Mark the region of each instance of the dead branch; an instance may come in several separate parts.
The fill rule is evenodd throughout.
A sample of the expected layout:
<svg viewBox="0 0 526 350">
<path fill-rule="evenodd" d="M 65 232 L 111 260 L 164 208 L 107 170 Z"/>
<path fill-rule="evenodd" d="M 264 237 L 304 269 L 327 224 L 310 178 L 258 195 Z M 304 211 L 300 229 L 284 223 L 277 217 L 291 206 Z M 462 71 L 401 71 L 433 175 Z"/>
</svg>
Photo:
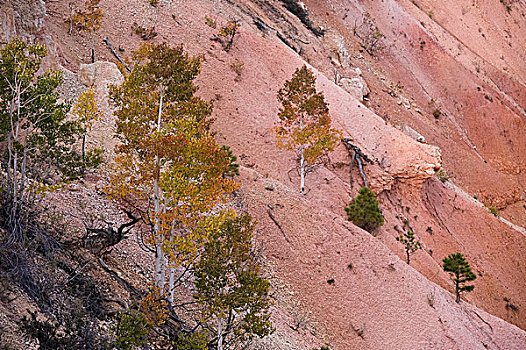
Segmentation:
<svg viewBox="0 0 526 350">
<path fill-rule="evenodd" d="M 355 160 L 358 165 L 360 173 L 364 182 L 364 186 L 367 188 L 368 184 L 365 173 L 363 169 L 364 165 L 364 161 L 370 164 L 373 164 L 373 161 L 369 158 L 362 152 L 360 148 L 352 143 L 352 139 L 348 138 L 344 138 L 342 141 L 345 145 L 351 154 L 350 175 L 350 182 L 351 188 L 353 185 L 352 170 Z"/>
<path fill-rule="evenodd" d="M 123 209 L 130 221 L 121 225 L 116 231 L 111 222 L 106 222 L 107 226 L 106 228 L 100 228 L 86 227 L 87 233 L 83 240 L 83 245 L 98 257 L 106 250 L 111 247 L 112 247 L 121 242 L 124 237 L 139 220 L 130 210 Z"/>
<path fill-rule="evenodd" d="M 290 243 L 290 242 L 283 229 L 280 224 L 277 220 L 272 213 L 272 211 L 270 211 L 274 208 L 267 204 L 267 212 L 270 218 L 282 233 L 286 241 Z"/>
<path fill-rule="evenodd" d="M 144 293 L 134 287 L 127 281 L 121 277 L 113 270 L 107 265 L 101 257 L 99 257 L 98 260 L 99 263 L 104 270 L 115 278 L 131 295 L 134 295 L 138 297 L 141 297 Z"/>
<path fill-rule="evenodd" d="M 120 63 L 122 63 L 129 73 L 131 70 L 128 66 L 118 55 L 114 49 L 108 38 L 107 38 L 102 41 L 108 46 L 108 47 Z"/>
</svg>

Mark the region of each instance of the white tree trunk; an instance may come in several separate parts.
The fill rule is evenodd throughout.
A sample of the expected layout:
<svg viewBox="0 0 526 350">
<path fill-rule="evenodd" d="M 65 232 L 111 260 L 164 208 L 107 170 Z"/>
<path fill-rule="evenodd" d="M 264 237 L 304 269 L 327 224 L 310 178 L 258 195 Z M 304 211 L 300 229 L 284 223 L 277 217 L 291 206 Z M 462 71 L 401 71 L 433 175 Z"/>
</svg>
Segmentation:
<svg viewBox="0 0 526 350">
<path fill-rule="evenodd" d="M 300 176 L 301 180 L 300 187 L 300 192 L 301 194 L 305 194 L 305 168 L 304 149 L 304 145 L 301 145 L 300 150 Z M 300 117 L 300 130 L 303 130 L 303 114 L 301 114 Z"/>
<path fill-rule="evenodd" d="M 174 300 L 174 293 L 175 273 L 175 267 L 171 266 L 169 266 L 169 275 L 168 296 L 168 303 L 173 306 Z M 172 222 L 172 224 L 170 232 L 170 240 L 172 243 L 174 236 L 175 218 Z"/>
<path fill-rule="evenodd" d="M 222 322 L 222 318 L 220 317 L 218 317 L 218 343 L 217 350 L 223 350 L 223 337 Z"/>
<path fill-rule="evenodd" d="M 305 194 L 305 166 L 304 151 L 302 146 L 300 153 L 300 175 L 301 179 L 300 192 L 301 194 Z"/>
<path fill-rule="evenodd" d="M 164 290 L 165 276 L 165 259 L 162 247 L 163 237 L 159 237 L 160 225 L 159 219 L 160 209 L 159 177 L 160 171 L 160 163 L 159 156 L 155 155 L 156 168 L 154 177 L 154 229 L 156 254 L 155 259 L 155 286 L 160 290 L 158 291 L 162 294 Z M 163 93 L 161 90 L 157 127 L 157 131 L 160 131 L 163 97 Z"/>
</svg>

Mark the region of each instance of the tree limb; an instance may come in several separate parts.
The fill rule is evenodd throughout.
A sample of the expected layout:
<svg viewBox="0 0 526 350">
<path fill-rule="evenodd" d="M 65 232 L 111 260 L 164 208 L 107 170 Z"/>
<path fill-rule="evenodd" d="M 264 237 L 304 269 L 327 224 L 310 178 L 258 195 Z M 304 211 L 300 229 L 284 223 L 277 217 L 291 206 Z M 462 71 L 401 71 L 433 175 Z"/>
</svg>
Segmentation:
<svg viewBox="0 0 526 350">
<path fill-rule="evenodd" d="M 104 44 L 105 42 L 106 44 L 113 54 L 117 59 L 118 61 L 124 65 L 128 72 L 131 72 L 131 70 L 127 64 L 120 58 L 114 49 L 108 38 L 107 38 L 103 40 Z"/>
<path fill-rule="evenodd" d="M 368 184 L 364 170 L 363 171 L 364 161 L 370 164 L 374 164 L 372 160 L 363 153 L 360 148 L 352 143 L 352 139 L 348 138 L 344 138 L 342 141 L 347 148 L 349 152 L 352 152 L 351 161 L 351 169 L 350 181 L 351 187 L 353 186 L 352 169 L 355 160 L 357 164 L 361 175 L 364 182 L 365 187 L 368 187 Z"/>
</svg>

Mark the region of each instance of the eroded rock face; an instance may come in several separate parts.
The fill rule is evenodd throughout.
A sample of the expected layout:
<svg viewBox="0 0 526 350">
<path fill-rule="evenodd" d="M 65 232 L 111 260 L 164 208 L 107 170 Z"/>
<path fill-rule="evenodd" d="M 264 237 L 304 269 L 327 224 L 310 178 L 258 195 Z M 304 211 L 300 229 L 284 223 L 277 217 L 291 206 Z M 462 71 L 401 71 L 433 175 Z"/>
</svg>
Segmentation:
<svg viewBox="0 0 526 350">
<path fill-rule="evenodd" d="M 398 181 L 420 189 L 423 182 L 434 175 L 442 163 L 440 147 L 423 144 L 390 125 L 377 115 L 357 101 L 352 99 L 344 89 L 335 89 L 333 84 L 321 75 L 317 84 L 324 92 L 331 109 L 331 114 L 345 135 L 349 135 L 360 148 L 375 163 L 366 167 L 366 173 L 369 178 L 369 185 L 376 193 L 391 189 Z"/>
<path fill-rule="evenodd" d="M 46 11 L 45 2 L 42 0 L 35 0 L 5 1 L 0 2 L 0 40 L 3 42 L 7 42 L 17 38 L 29 42 L 33 42 L 37 34 L 42 30 L 44 23 L 44 18 Z"/>
</svg>

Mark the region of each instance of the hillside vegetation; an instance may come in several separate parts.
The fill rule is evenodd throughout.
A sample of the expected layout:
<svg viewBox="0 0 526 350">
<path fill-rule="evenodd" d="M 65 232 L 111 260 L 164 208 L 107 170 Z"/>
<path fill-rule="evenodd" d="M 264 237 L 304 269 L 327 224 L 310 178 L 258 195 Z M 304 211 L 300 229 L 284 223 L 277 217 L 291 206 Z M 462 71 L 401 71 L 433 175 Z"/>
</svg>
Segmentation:
<svg viewBox="0 0 526 350">
<path fill-rule="evenodd" d="M 526 56 L 525 2 L 521 1 L 423 0 L 347 1 L 171 0 L 93 0 L 38 2 L 24 0 L 1 3 L 0 148 L 2 160 L 0 238 L 0 348 L 15 349 L 337 349 L 522 349 L 526 343 L 526 201 L 523 185 L 526 168 Z"/>
</svg>

